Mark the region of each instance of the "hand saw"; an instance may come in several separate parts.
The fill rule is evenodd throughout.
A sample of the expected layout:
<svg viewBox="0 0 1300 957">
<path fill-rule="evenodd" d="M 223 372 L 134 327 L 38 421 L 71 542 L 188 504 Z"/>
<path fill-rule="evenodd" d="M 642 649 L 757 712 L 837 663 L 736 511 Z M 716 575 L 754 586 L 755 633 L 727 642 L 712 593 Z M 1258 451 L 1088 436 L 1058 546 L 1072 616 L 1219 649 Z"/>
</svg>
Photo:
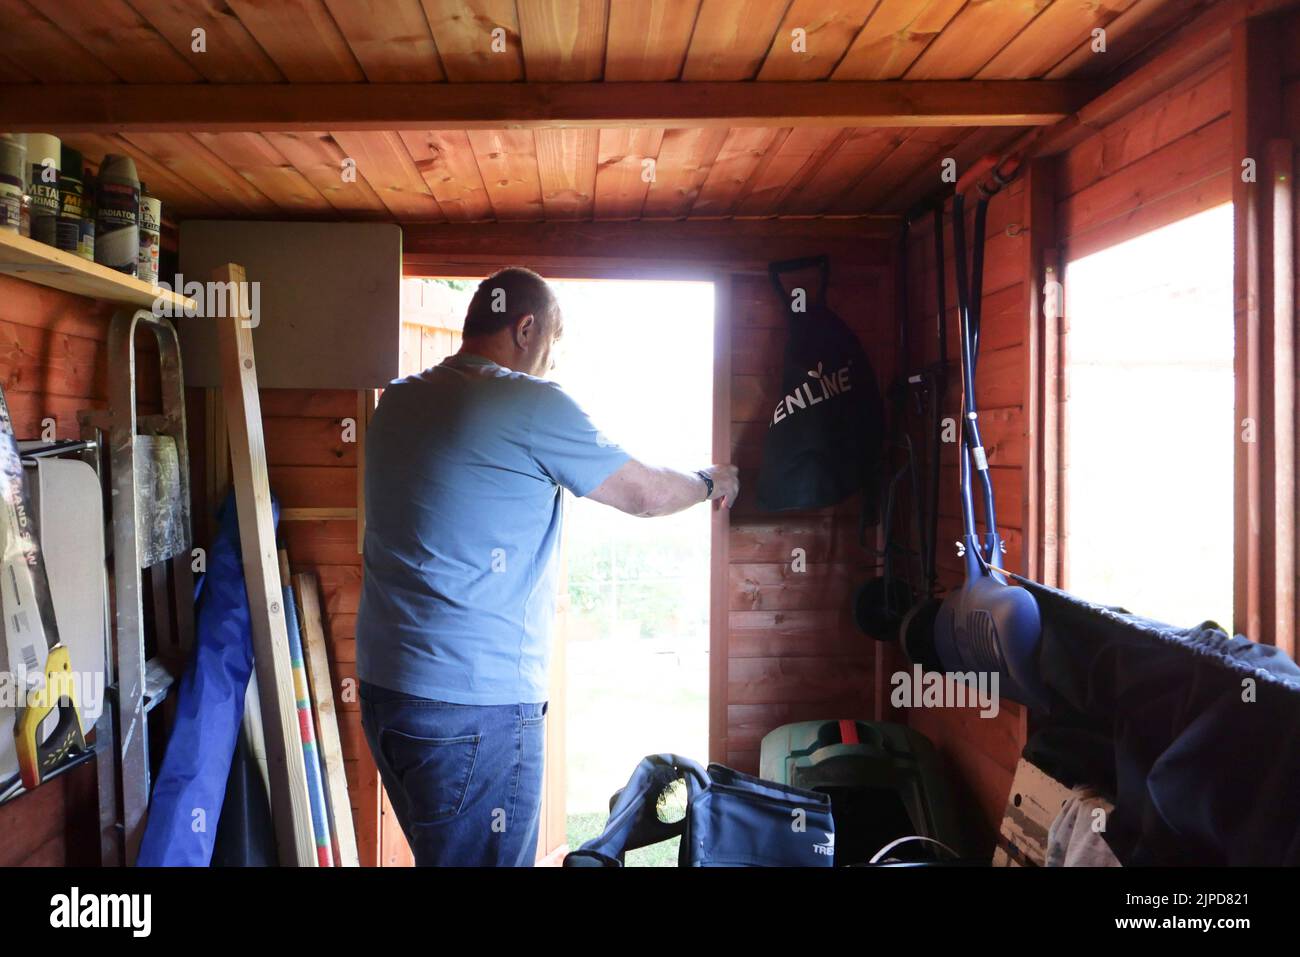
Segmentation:
<svg viewBox="0 0 1300 957">
<path fill-rule="evenodd" d="M 0 387 L 0 612 L 3 616 L 3 630 L 8 647 L 23 649 L 24 664 L 33 659 L 36 642 L 44 642 L 48 650 L 43 674 L 29 675 L 24 671 L 14 676 L 20 696 L 14 732 L 21 777 L 25 789 L 33 789 L 68 757 L 87 748 L 77 695 L 77 678 L 72 670 L 68 649 L 60 642 L 43 559 L 34 535 L 26 497 L 22 462 L 4 392 Z M 44 721 L 56 708 L 60 715 L 54 732 L 42 741 L 40 734 Z"/>
</svg>

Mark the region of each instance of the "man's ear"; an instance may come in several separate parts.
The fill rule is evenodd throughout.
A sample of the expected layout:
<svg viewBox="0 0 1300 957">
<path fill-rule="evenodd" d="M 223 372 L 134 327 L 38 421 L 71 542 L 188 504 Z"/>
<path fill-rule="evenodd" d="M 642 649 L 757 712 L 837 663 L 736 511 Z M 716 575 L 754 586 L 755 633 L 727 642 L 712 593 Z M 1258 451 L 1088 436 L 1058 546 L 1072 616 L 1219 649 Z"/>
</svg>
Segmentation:
<svg viewBox="0 0 1300 957">
<path fill-rule="evenodd" d="M 517 348 L 526 349 L 531 339 L 537 333 L 537 324 L 534 314 L 529 313 L 517 320 L 514 329 L 514 336 Z"/>
</svg>

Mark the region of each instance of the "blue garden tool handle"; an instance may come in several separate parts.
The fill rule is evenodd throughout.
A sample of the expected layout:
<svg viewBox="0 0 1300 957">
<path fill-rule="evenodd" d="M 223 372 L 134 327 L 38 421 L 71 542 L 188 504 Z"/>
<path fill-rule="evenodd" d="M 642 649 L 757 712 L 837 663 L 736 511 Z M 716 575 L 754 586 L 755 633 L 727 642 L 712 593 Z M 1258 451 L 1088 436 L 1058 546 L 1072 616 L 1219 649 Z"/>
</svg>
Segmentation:
<svg viewBox="0 0 1300 957">
<path fill-rule="evenodd" d="M 974 248 L 971 275 L 967 275 L 964 207 L 965 197 L 959 191 L 953 198 L 954 248 L 959 310 L 962 384 L 962 446 L 959 457 L 959 472 L 967 578 L 972 579 L 984 573 L 997 575 L 988 566 L 996 559 L 1001 547 L 997 529 L 994 495 L 979 429 L 975 389 L 975 371 L 978 345 L 983 267 L 983 232 L 986 223 L 987 197 L 982 191 L 976 210 Z M 984 543 L 980 542 L 975 522 L 971 476 L 972 462 L 980 478 L 985 510 L 986 533 Z"/>
</svg>

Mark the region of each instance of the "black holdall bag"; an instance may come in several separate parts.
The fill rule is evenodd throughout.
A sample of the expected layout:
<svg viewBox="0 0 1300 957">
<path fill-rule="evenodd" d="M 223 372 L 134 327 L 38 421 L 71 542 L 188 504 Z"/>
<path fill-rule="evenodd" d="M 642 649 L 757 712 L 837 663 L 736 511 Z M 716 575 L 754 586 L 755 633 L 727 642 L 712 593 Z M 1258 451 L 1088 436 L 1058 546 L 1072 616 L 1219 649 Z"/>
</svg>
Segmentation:
<svg viewBox="0 0 1300 957">
<path fill-rule="evenodd" d="M 874 371 L 856 335 L 826 305 L 829 262 L 825 256 L 770 264 L 769 275 L 788 312 L 789 336 L 784 358 L 781 394 L 769 413 L 757 490 L 758 506 L 767 511 L 815 509 L 838 504 L 860 489 L 864 492 L 863 518 L 876 515 L 879 470 L 883 444 L 883 405 Z M 782 273 L 815 267 L 820 269 L 820 288 L 815 296 L 804 295 L 805 312 L 795 312 L 796 301 L 781 281 Z"/>
</svg>

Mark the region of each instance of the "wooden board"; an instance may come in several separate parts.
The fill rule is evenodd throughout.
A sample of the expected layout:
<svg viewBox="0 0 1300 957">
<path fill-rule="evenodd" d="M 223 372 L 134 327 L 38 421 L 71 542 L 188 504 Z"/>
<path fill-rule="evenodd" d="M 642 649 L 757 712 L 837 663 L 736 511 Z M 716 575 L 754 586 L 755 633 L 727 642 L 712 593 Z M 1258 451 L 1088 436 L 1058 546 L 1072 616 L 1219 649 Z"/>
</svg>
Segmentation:
<svg viewBox="0 0 1300 957">
<path fill-rule="evenodd" d="M 516 0 L 523 54 L 529 78 L 535 80 L 575 82 L 599 80 L 603 74 L 608 5 L 606 0 Z"/>
<path fill-rule="evenodd" d="M 610 13 L 606 42 L 604 80 L 622 82 L 676 79 L 680 75 L 687 53 L 701 0 L 642 0 L 642 2 L 613 4 Z"/>
<path fill-rule="evenodd" d="M 298 573 L 293 576 L 299 606 L 304 645 L 314 711 L 318 727 L 318 739 L 325 762 L 326 778 L 325 784 L 330 800 L 332 835 L 337 842 L 340 866 L 358 866 L 359 862 L 335 707 L 334 694 L 324 636 L 317 580 L 312 573 Z"/>
<path fill-rule="evenodd" d="M 844 0 L 832 5 L 820 0 L 793 0 L 777 30 L 758 76 L 758 80 L 789 81 L 825 79 L 835 68 L 876 7 L 876 0 Z"/>
<path fill-rule="evenodd" d="M 710 526 L 709 657 L 709 761 L 724 762 L 728 749 L 729 624 L 727 620 L 730 586 L 729 578 L 731 526 L 731 512 L 719 507 L 711 516 Z M 734 278 L 723 274 L 714 285 L 714 380 L 712 418 L 712 457 L 716 463 L 730 462 L 732 422 L 731 409 L 731 345 L 733 340 Z"/>
<path fill-rule="evenodd" d="M 310 83 L 361 81 L 367 79 L 341 32 L 331 12 L 321 0 L 278 0 L 273 4 L 243 0 L 228 0 L 227 8 L 237 16 L 256 42 L 274 61 L 290 81 Z"/>
<path fill-rule="evenodd" d="M 501 220 L 539 220 L 545 217 L 536 151 L 536 141 L 528 130 L 472 130 L 467 135 L 496 219 Z"/>
<path fill-rule="evenodd" d="M 603 129 L 599 136 L 593 218 L 599 220 L 639 219 L 650 184 L 649 172 L 657 165 L 657 157 L 664 134 L 663 129 Z M 647 165 L 646 160 L 654 161 Z"/>
<path fill-rule="evenodd" d="M 479 81 L 512 82 L 523 78 L 523 65 L 515 3 L 510 0 L 422 0 L 427 22 L 448 78 L 460 82 Z M 494 32 L 498 31 L 505 45 L 494 49 Z"/>
<path fill-rule="evenodd" d="M 368 388 L 384 386 L 398 374 L 401 231 L 389 224 L 331 223 L 323 224 L 192 221 L 182 224 L 181 273 L 193 278 L 207 275 L 221 263 L 238 255 L 259 283 L 257 327 L 249 331 L 258 353 L 258 381 L 264 388 Z M 207 387 L 218 383 L 214 322 L 196 320 L 180 326 L 187 385 Z"/>
<path fill-rule="evenodd" d="M 247 586 L 258 688 L 262 706 L 272 808 L 280 863 L 287 865 L 315 866 L 316 860 L 304 760 L 300 741 L 293 688 L 286 621 L 278 564 L 251 331 L 233 285 L 228 296 L 227 317 L 216 321 L 220 359 L 222 396 L 229 433 L 232 484 L 236 495 L 245 580 Z M 248 281 L 243 267 L 230 263 L 212 273 L 216 282 L 239 284 Z"/>
<path fill-rule="evenodd" d="M 789 0 L 746 0 L 742 4 L 732 0 L 703 0 L 699 8 L 694 31 L 680 78 L 684 81 L 702 81 L 749 80 L 754 78 L 761 67 Z"/>
<path fill-rule="evenodd" d="M 158 288 L 148 283 L 23 236 L 0 230 L 0 272 L 42 285 L 98 300 L 148 309 L 157 301 L 177 310 L 188 308 L 192 303 L 184 297 Z"/>
<path fill-rule="evenodd" d="M 466 131 L 404 131 L 399 134 L 419 173 L 437 201 L 443 215 L 449 221 L 478 221 L 492 218 L 492 207 Z"/>
<path fill-rule="evenodd" d="M 431 35 L 419 0 L 323 0 L 370 82 L 433 82 L 445 79 L 439 55 Z"/>
<path fill-rule="evenodd" d="M 833 80 L 868 80 L 893 79 L 903 76 L 964 5 L 964 0 L 882 0 L 841 60 L 832 75 Z"/>
</svg>

